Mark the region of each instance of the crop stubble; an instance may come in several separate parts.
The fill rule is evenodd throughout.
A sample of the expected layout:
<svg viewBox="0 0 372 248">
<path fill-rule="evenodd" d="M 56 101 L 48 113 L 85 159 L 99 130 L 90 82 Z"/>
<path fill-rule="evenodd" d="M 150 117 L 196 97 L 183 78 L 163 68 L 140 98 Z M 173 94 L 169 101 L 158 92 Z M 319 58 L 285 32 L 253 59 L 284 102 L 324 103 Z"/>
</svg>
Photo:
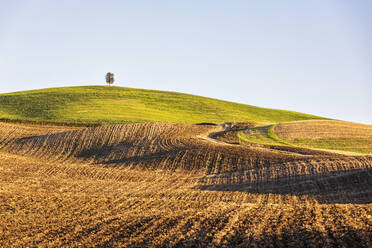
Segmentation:
<svg viewBox="0 0 372 248">
<path fill-rule="evenodd" d="M 106 126 L 90 128 L 52 127 L 20 124 L 0 123 L 0 246 L 6 247 L 35 246 L 158 246 L 255 246 L 259 247 L 276 246 L 282 247 L 291 246 L 344 246 L 365 247 L 372 246 L 372 186 L 372 158 L 368 156 L 347 156 L 304 149 L 234 145 L 221 142 L 212 142 L 199 137 L 219 130 L 216 126 L 169 124 L 135 124 Z"/>
</svg>

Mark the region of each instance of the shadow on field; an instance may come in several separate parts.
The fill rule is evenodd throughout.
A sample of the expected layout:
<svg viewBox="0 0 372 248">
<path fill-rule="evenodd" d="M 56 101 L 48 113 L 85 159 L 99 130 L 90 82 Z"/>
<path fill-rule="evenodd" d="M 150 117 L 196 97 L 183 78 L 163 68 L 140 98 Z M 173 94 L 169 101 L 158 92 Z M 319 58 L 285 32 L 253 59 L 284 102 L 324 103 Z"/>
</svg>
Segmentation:
<svg viewBox="0 0 372 248">
<path fill-rule="evenodd" d="M 329 204 L 333 203 L 348 204 L 367 204 L 372 203 L 372 168 L 368 168 L 364 169 L 359 169 L 326 173 L 311 175 L 286 177 L 262 181 L 247 182 L 226 184 L 211 184 L 198 186 L 198 189 L 212 191 L 232 191 L 265 194 L 276 194 L 289 195 L 304 196 L 306 195 L 314 197 L 320 203 Z"/>
<path fill-rule="evenodd" d="M 301 220 L 295 221 L 289 225 L 280 227 L 280 233 L 274 231 L 268 232 L 264 232 L 259 235 L 254 235 L 251 233 L 247 233 L 247 226 L 241 225 L 233 226 L 232 231 L 227 234 L 220 240 L 214 240 L 214 234 L 216 227 L 208 222 L 200 224 L 199 230 L 193 232 L 192 237 L 184 235 L 181 239 L 170 233 L 169 229 L 164 228 L 162 232 L 170 237 L 155 245 L 157 247 L 279 247 L 356 247 L 361 248 L 368 247 L 368 238 L 370 233 L 366 230 L 362 230 L 349 227 L 343 232 L 329 228 L 322 232 L 314 227 L 311 229 L 302 226 Z M 120 229 L 120 225 L 118 230 L 113 228 L 111 232 L 113 235 L 108 239 L 102 242 L 98 247 L 112 247 L 123 239 L 123 237 L 132 235 L 131 229 Z M 153 247 L 153 238 L 150 237 L 133 239 L 131 246 L 136 247 Z M 270 223 L 270 230 L 274 230 L 282 225 L 282 221 L 278 223 Z M 138 228 L 135 225 L 141 226 L 142 223 L 135 223 L 133 229 Z M 245 220 L 240 221 L 245 224 Z M 176 239 L 175 243 L 172 239 Z M 191 225 L 190 229 L 194 226 Z"/>
<path fill-rule="evenodd" d="M 322 232 L 314 228 L 311 230 L 305 228 L 295 223 L 295 228 L 284 228 L 280 234 L 273 232 L 255 236 L 251 235 L 244 235 L 244 231 L 243 228 L 234 228 L 236 232 L 232 232 L 227 238 L 223 239 L 221 243 L 213 243 L 211 237 L 204 235 L 207 237 L 199 237 L 192 239 L 182 239 L 173 246 L 176 247 L 252 247 L 361 247 L 359 248 L 370 247 L 366 241 L 366 237 L 370 234 L 366 231 L 352 228 L 348 228 L 347 231 L 342 233 L 330 230 L 326 230 L 326 232 Z M 277 225 L 271 223 L 272 227 Z"/>
<path fill-rule="evenodd" d="M 204 122 L 202 123 L 197 123 L 194 125 L 207 126 L 218 126 L 218 124 L 214 123 Z"/>
</svg>

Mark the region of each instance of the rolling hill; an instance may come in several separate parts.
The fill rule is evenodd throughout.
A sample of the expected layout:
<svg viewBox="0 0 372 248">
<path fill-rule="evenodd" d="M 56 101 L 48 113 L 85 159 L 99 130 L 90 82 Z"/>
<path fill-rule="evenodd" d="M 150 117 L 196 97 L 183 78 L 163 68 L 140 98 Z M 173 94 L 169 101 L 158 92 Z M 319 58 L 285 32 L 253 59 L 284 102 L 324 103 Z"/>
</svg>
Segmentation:
<svg viewBox="0 0 372 248">
<path fill-rule="evenodd" d="M 365 154 L 371 152 L 372 126 L 332 120 L 289 111 L 268 109 L 179 93 L 112 87 L 89 86 L 58 88 L 0 94 L 0 159 L 0 247 L 372 247 L 372 156 Z"/>
<path fill-rule="evenodd" d="M 239 129 L 228 133 L 227 137 L 217 137 L 220 139 L 231 142 L 238 142 L 249 145 L 253 143 L 265 145 L 273 145 L 293 147 L 311 148 L 331 151 L 346 154 L 372 154 L 372 126 L 370 125 L 333 120 L 307 120 L 303 121 L 294 121 L 268 125 L 266 124 L 262 125 L 258 124 L 240 127 Z"/>
<path fill-rule="evenodd" d="M 15 121 L 77 125 L 88 125 L 122 123 L 155 122 L 178 123 L 220 122 L 231 121 L 246 121 L 264 123 L 274 123 L 313 119 L 324 119 L 324 118 L 306 114 L 289 111 L 263 108 L 192 95 L 172 92 L 117 87 L 99 86 L 85 86 L 83 87 L 69 87 L 55 88 L 0 94 L 0 118 L 4 121 Z"/>
<path fill-rule="evenodd" d="M 244 145 L 222 141 L 216 138 L 228 138 L 229 133 L 252 125 L 252 123 L 241 123 L 237 125 L 205 125 L 154 123 L 120 124 L 85 128 L 12 123 L 0 123 L 0 247 L 9 247 L 183 247 L 371 247 L 372 156 L 350 156 L 302 148 Z"/>
</svg>

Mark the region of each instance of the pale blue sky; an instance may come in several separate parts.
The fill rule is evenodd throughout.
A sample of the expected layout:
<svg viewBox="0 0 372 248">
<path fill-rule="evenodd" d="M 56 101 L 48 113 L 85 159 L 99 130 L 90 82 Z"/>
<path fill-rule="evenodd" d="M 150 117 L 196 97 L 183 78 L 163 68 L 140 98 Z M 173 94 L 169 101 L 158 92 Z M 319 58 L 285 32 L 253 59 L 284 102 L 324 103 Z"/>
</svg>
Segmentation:
<svg viewBox="0 0 372 248">
<path fill-rule="evenodd" d="M 265 107 L 286 109 L 350 121 L 372 124 L 372 1 L 348 0 L 288 1 L 228 1 L 208 0 L 161 1 L 96 1 L 56 0 L 34 1 L 0 0 L 0 92 L 8 92 L 49 87 L 103 84 L 106 71 L 114 71 L 116 78 L 115 85 L 142 88 L 176 91 L 206 96 Z"/>
</svg>

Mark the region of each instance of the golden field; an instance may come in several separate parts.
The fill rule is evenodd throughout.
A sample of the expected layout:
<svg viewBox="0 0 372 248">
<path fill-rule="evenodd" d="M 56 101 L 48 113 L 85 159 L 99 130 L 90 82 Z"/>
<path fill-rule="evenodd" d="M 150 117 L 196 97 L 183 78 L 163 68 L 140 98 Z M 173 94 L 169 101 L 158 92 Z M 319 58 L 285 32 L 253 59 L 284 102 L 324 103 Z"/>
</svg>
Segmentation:
<svg viewBox="0 0 372 248">
<path fill-rule="evenodd" d="M 279 138 L 290 142 L 296 145 L 300 145 L 309 147 L 329 149 L 372 154 L 372 126 L 368 125 L 348 122 L 331 120 L 308 120 L 306 121 L 298 121 L 285 123 L 281 123 L 275 126 L 274 130 Z"/>
<path fill-rule="evenodd" d="M 232 139 L 234 132 L 254 125 L 250 123 L 239 123 L 231 126 L 151 123 L 103 126 L 86 128 L 78 127 L 58 127 L 22 124 L 0 123 L 0 247 L 210 247 L 372 247 L 372 156 L 350 156 L 311 149 L 270 145 L 241 144 Z M 276 133 L 284 139 L 284 134 L 275 128 Z"/>
</svg>

